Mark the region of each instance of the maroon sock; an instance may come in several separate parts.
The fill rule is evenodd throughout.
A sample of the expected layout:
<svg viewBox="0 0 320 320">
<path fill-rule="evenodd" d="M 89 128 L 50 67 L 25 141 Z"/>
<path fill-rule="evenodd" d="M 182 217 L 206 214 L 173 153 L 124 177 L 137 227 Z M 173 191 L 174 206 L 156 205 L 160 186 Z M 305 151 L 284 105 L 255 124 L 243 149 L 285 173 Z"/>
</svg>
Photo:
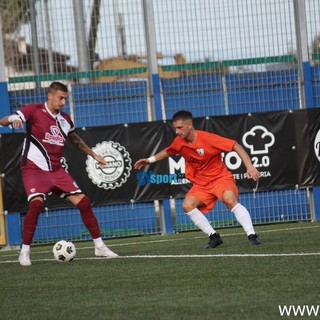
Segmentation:
<svg viewBox="0 0 320 320">
<path fill-rule="evenodd" d="M 81 216 L 84 223 L 84 224 L 89 231 L 93 240 L 100 237 L 100 229 L 96 218 L 92 210 L 92 208 L 88 197 L 84 196 L 77 205 L 76 207 L 80 210 Z"/>
<path fill-rule="evenodd" d="M 42 209 L 43 203 L 41 200 L 34 200 L 29 203 L 29 208 L 24 221 L 23 234 L 23 244 L 28 245 L 30 245 L 32 241 L 37 225 L 38 218 L 40 214 Z"/>
</svg>

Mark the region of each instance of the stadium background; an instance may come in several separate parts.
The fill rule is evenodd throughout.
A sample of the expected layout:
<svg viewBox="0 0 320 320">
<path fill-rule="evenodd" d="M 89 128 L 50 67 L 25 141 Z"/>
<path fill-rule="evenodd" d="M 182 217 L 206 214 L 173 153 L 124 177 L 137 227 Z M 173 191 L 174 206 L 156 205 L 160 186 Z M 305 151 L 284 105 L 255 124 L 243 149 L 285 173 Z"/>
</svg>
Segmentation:
<svg viewBox="0 0 320 320">
<path fill-rule="evenodd" d="M 1 6 L 2 34 L 0 41 L 1 118 L 28 103 L 45 101 L 47 85 L 52 81 L 62 81 L 69 86 L 70 95 L 66 110 L 73 118 L 77 128 L 83 128 L 151 122 L 170 119 L 174 112 L 182 108 L 189 109 L 198 118 L 313 108 L 319 108 L 320 92 L 319 76 L 320 32 L 319 0 L 232 1 L 189 0 L 185 1 L 144 0 L 64 1 L 39 0 L 21 2 L 28 7 L 14 7 L 15 0 Z M 104 237 L 117 237 L 191 230 L 196 229 L 182 211 L 182 199 L 162 199 L 150 198 L 150 201 L 114 205 L 94 206 Z M 287 189 L 242 193 L 239 200 L 247 206 L 255 223 L 273 223 L 285 221 L 320 220 L 319 187 L 296 187 Z M 69 208 L 52 209 L 48 205 L 41 216 L 34 239 L 35 243 L 49 243 L 58 239 L 85 240 L 89 238 L 82 224 L 77 210 Z M 7 212 L 3 205 L 0 209 L 1 245 L 20 244 L 24 212 Z M 215 227 L 238 226 L 234 217 L 219 203 L 209 217 Z M 2 135 L 18 133 L 6 128 L 1 130 Z M 2 170 L 2 184 L 5 184 L 5 174 Z"/>
</svg>

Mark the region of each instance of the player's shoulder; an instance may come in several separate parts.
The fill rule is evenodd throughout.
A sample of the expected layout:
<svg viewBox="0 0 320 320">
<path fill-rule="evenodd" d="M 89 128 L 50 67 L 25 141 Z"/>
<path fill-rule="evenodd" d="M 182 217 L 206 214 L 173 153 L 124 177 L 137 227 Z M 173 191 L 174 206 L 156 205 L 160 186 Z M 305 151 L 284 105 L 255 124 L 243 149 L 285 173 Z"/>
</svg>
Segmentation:
<svg viewBox="0 0 320 320">
<path fill-rule="evenodd" d="M 73 121 L 72 120 L 68 113 L 61 111 L 60 112 L 58 116 L 58 118 L 59 118 L 63 121 L 65 121 L 70 124 L 71 127 L 74 127 Z"/>
<path fill-rule="evenodd" d="M 44 109 L 45 109 L 45 105 L 40 103 L 30 103 L 32 104 L 28 104 L 22 107 L 18 112 L 19 114 L 19 111 L 24 114 L 27 115 L 34 115 L 38 113 L 40 111 Z"/>
<path fill-rule="evenodd" d="M 36 109 L 40 109 L 45 108 L 45 105 L 42 103 L 29 103 L 31 104 L 27 104 L 24 108 Z"/>
<path fill-rule="evenodd" d="M 205 137 L 203 138 L 214 135 L 214 133 L 211 133 L 207 131 L 200 130 L 196 130 L 198 137 Z"/>
<path fill-rule="evenodd" d="M 208 131 L 204 131 L 199 130 L 197 133 L 198 139 L 207 143 L 208 142 L 210 143 L 215 142 L 215 143 L 221 140 L 226 139 L 224 137 L 218 134 L 209 132 Z"/>
<path fill-rule="evenodd" d="M 170 146 L 171 147 L 175 148 L 176 149 L 180 149 L 183 145 L 187 143 L 185 139 L 183 139 L 178 136 L 176 136 L 173 140 Z"/>
<path fill-rule="evenodd" d="M 65 111 L 60 111 L 60 115 L 64 117 L 69 117 L 68 113 L 64 112 Z"/>
<path fill-rule="evenodd" d="M 71 119 L 68 113 L 61 111 L 60 112 L 60 116 L 68 120 L 70 119 L 71 121 Z"/>
</svg>

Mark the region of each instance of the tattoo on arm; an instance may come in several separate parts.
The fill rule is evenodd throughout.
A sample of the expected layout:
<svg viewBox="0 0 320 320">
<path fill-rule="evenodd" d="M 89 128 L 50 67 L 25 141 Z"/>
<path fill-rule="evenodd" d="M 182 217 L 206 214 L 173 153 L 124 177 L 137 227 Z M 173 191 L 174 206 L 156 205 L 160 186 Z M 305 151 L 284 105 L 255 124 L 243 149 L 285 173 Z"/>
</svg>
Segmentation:
<svg viewBox="0 0 320 320">
<path fill-rule="evenodd" d="M 75 145 L 78 148 L 84 152 L 88 154 L 90 154 L 91 150 L 83 140 L 82 138 L 75 133 L 69 135 L 70 140 L 74 146 Z"/>
</svg>

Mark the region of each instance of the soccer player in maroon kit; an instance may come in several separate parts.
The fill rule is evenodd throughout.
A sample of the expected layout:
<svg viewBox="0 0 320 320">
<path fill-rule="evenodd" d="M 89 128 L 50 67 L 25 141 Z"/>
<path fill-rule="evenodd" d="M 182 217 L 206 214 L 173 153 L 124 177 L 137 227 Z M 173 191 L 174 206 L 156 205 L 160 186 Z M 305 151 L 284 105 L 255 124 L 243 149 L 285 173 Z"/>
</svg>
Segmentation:
<svg viewBox="0 0 320 320">
<path fill-rule="evenodd" d="M 59 82 L 53 82 L 48 89 L 47 101 L 42 104 L 30 104 L 22 108 L 13 115 L 7 116 L 0 120 L 0 125 L 5 126 L 11 125 L 15 129 L 23 127 L 26 122 L 26 135 L 22 152 L 21 163 L 21 174 L 29 204 L 23 227 L 23 237 L 22 246 L 19 257 L 19 261 L 22 266 L 31 266 L 30 253 L 30 246 L 36 229 L 38 218 L 42 210 L 45 197 L 51 192 L 66 199 L 79 209 L 84 224 L 89 231 L 94 242 L 95 248 L 95 255 L 101 257 L 114 258 L 118 256 L 106 246 L 102 240 L 98 223 L 92 209 L 89 198 L 81 191 L 73 179 L 63 168 L 60 161 L 63 155 L 64 146 L 68 138 L 74 145 L 97 161 L 101 167 L 106 165 L 104 158 L 97 154 L 76 134 L 74 125 L 69 115 L 61 111 L 62 107 L 65 105 L 68 94 L 68 90 L 65 85 Z"/>
</svg>

